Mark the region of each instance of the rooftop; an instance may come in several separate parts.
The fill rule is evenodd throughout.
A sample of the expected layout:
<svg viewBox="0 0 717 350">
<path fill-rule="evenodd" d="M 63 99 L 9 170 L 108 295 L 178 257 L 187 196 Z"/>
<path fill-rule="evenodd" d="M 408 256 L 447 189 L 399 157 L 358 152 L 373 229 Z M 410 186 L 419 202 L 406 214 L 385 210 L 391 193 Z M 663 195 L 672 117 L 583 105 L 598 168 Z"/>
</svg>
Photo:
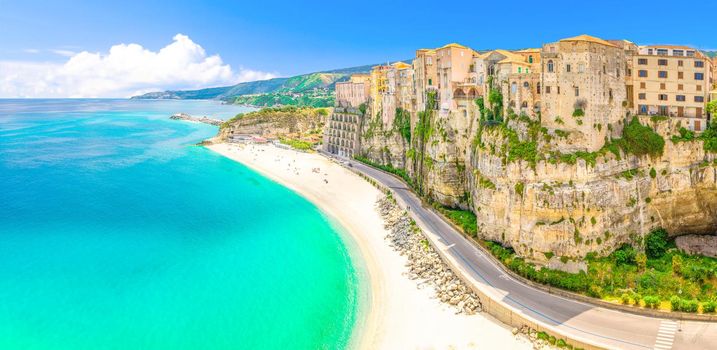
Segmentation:
<svg viewBox="0 0 717 350">
<path fill-rule="evenodd" d="M 595 43 L 611 47 L 616 47 L 615 45 L 605 40 L 585 34 L 581 35 L 569 38 L 561 39 L 560 42 L 588 42 Z"/>
</svg>

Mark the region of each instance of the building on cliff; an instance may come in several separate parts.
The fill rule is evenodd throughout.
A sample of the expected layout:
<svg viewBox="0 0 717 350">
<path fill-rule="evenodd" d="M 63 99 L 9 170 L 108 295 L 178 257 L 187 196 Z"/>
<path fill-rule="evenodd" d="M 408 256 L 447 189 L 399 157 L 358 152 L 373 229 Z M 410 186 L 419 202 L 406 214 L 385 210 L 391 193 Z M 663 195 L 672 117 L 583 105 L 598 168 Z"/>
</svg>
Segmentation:
<svg viewBox="0 0 717 350">
<path fill-rule="evenodd" d="M 343 157 L 353 157 L 359 149 L 360 141 L 360 128 L 364 115 L 370 92 L 370 76 L 363 74 L 352 75 L 349 81 L 336 83 L 336 100 L 333 112 L 329 118 L 324 135 L 324 150 L 330 153 Z"/>
<path fill-rule="evenodd" d="M 581 35 L 544 45 L 541 52 L 542 60 L 542 73 L 541 84 L 544 90 L 542 97 L 542 125 L 550 129 L 561 129 L 574 135 L 570 140 L 561 145 L 565 150 L 579 150 L 591 152 L 598 150 L 603 146 L 610 130 L 622 130 L 618 125 L 624 118 L 627 97 L 625 79 L 626 59 L 625 50 L 607 41 L 587 35 Z"/>
<path fill-rule="evenodd" d="M 637 53 L 630 57 L 633 69 L 632 79 L 632 96 L 627 97 L 634 102 L 633 114 L 650 115 L 659 115 L 680 118 L 682 125 L 694 131 L 701 132 L 706 127 L 707 117 L 705 110 L 705 104 L 710 99 L 709 92 L 711 87 L 712 73 L 711 60 L 701 52 L 693 48 L 685 46 L 664 45 L 640 46 Z"/>
</svg>

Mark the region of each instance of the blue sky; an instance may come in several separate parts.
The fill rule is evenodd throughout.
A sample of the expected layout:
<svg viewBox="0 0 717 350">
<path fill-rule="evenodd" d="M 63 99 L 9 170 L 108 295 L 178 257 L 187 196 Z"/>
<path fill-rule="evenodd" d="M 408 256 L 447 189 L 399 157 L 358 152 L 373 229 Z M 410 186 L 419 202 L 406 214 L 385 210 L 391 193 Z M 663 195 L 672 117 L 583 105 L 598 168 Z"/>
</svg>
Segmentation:
<svg viewBox="0 0 717 350">
<path fill-rule="evenodd" d="M 235 70 L 242 68 L 284 76 L 323 70 L 410 58 L 416 48 L 439 46 L 449 42 L 458 42 L 476 49 L 533 47 L 565 37 L 586 33 L 609 39 L 625 38 L 640 44 L 668 43 L 693 45 L 705 49 L 717 48 L 715 19 L 717 6 L 714 2 L 682 3 L 671 1 L 509 1 L 474 2 L 416 1 L 405 2 L 361 1 L 302 2 L 298 1 L 79 1 L 0 0 L 0 60 L 30 62 L 64 62 L 74 53 L 82 51 L 106 53 L 112 45 L 136 43 L 154 52 L 168 45 L 176 34 L 182 33 L 206 50 L 207 55 L 219 55 L 223 62 Z"/>
</svg>

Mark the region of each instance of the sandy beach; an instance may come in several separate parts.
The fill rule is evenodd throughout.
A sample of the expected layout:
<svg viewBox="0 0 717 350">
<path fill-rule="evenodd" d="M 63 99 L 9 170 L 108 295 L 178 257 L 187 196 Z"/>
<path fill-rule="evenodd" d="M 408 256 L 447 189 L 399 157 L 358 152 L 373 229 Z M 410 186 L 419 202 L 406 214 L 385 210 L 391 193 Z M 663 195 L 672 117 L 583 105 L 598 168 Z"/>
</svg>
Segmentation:
<svg viewBox="0 0 717 350">
<path fill-rule="evenodd" d="M 320 155 L 279 148 L 272 145 L 256 145 L 216 144 L 207 147 L 216 152 L 245 165 L 302 195 L 343 226 L 355 242 L 366 267 L 371 291 L 370 304 L 363 320 L 358 320 L 356 344 L 362 349 L 531 349 L 532 345 L 526 338 L 514 336 L 509 328 L 483 313 L 475 315 L 456 314 L 456 310 L 434 298 L 434 291 L 429 287 L 419 289 L 417 281 L 410 280 L 406 275 L 406 258 L 392 249 L 384 238 L 388 233 L 375 206 L 382 193 L 357 175 Z"/>
</svg>

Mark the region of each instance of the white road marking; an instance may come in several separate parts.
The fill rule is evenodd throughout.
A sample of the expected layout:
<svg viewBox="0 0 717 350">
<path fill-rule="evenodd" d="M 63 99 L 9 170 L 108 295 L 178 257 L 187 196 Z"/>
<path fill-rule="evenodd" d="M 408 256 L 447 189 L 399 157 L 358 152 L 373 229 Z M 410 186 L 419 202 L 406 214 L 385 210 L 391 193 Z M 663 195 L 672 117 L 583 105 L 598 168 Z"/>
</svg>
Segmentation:
<svg viewBox="0 0 717 350">
<path fill-rule="evenodd" d="M 662 320 L 657 334 L 656 341 L 654 347 L 655 350 L 671 350 L 674 340 L 675 334 L 677 330 L 678 326 L 675 321 L 667 320 Z"/>
</svg>

